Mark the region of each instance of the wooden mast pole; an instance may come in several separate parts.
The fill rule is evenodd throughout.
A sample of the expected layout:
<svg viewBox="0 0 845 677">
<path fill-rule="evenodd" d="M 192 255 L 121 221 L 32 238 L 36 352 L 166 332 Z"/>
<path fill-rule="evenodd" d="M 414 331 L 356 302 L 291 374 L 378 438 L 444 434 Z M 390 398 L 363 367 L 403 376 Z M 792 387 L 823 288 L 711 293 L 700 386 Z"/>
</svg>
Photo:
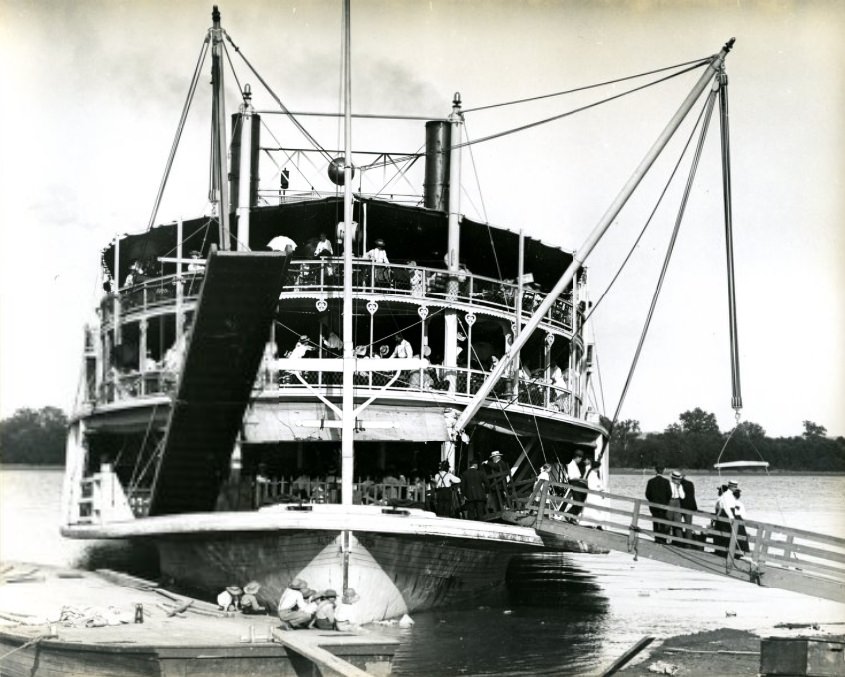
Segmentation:
<svg viewBox="0 0 845 677">
<path fill-rule="evenodd" d="M 574 254 L 572 262 L 554 287 L 535 311 L 515 340 L 510 352 L 504 356 L 479 389 L 469 404 L 455 421 L 454 430 L 460 433 L 480 408 L 496 383 L 509 367 L 513 359 L 527 341 L 558 298 L 571 284 L 577 272 L 616 217 L 700 96 L 719 72 L 727 55 L 734 43 L 733 37 L 726 43 L 718 54 L 713 56 L 707 68 L 634 172 L 583 244 Z"/>
<path fill-rule="evenodd" d="M 344 179 L 343 286 L 343 348 L 341 446 L 341 504 L 349 506 L 353 505 L 354 459 L 354 404 L 353 391 L 354 355 L 352 284 L 353 248 L 353 219 L 351 144 L 351 16 L 350 0 L 343 1 L 344 50 L 343 88 L 344 94 L 344 160 L 343 175 Z M 343 588 L 348 587 L 349 559 L 351 532 L 346 530 L 341 533 L 343 558 Z"/>
<path fill-rule="evenodd" d="M 229 250 L 230 238 L 227 155 L 226 125 L 223 56 L 223 33 L 220 22 L 220 13 L 217 5 L 213 5 L 212 50 L 213 116 L 214 137 L 213 142 L 214 149 L 213 154 L 215 160 L 212 170 L 214 189 L 213 199 L 218 206 L 220 250 Z"/>
</svg>

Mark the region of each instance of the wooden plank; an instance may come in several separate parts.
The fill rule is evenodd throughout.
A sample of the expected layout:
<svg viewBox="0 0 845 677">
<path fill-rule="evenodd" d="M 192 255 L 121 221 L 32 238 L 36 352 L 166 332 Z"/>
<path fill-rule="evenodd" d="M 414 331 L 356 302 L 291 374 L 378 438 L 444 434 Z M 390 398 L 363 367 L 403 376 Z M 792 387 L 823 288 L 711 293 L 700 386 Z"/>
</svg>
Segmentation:
<svg viewBox="0 0 845 677">
<path fill-rule="evenodd" d="M 637 654 L 647 647 L 655 638 L 651 636 L 645 636 L 618 658 L 606 670 L 601 673 L 601 677 L 608 677 L 616 672 L 626 664 Z"/>
<path fill-rule="evenodd" d="M 341 659 L 325 649 L 318 646 L 314 641 L 295 631 L 283 631 L 274 627 L 272 634 L 274 639 L 293 651 L 307 658 L 319 667 L 332 670 L 345 677 L 369 677 L 368 673 Z"/>
</svg>

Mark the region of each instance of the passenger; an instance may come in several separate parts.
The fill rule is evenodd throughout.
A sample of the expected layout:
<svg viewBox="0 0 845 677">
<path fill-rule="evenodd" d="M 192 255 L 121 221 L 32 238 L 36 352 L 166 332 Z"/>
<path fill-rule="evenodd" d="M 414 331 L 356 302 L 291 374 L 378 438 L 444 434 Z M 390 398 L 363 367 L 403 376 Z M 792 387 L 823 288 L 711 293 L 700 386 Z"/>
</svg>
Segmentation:
<svg viewBox="0 0 845 677">
<path fill-rule="evenodd" d="M 307 335 L 303 334 L 299 338 L 293 349 L 289 352 L 288 357 L 292 359 L 296 359 L 304 357 L 308 351 L 314 350 L 315 346 L 311 342 Z"/>
<path fill-rule="evenodd" d="M 240 597 L 243 593 L 242 589 L 238 586 L 229 586 L 217 596 L 218 607 L 224 611 L 234 611 L 238 610 Z"/>
<path fill-rule="evenodd" d="M 331 352 L 340 354 L 343 344 L 341 339 L 334 331 L 330 331 L 328 337 L 323 337 L 322 340 L 323 345 Z"/>
<path fill-rule="evenodd" d="M 585 506 L 580 519 L 581 521 L 596 522 L 606 518 L 607 514 L 602 509 L 605 503 L 605 499 L 601 496 L 594 492 L 604 491 L 604 485 L 601 476 L 600 470 L 598 465 L 593 466 L 591 459 L 585 459 L 585 480 L 587 489 L 591 492 L 586 495 L 585 502 Z M 603 529 L 602 525 L 592 524 L 588 524 L 584 525 L 592 528 Z"/>
<path fill-rule="evenodd" d="M 410 343 L 403 336 L 401 332 L 394 335 L 395 346 L 391 356 L 393 358 L 409 358 L 413 357 L 413 350 Z"/>
<path fill-rule="evenodd" d="M 484 470 L 487 475 L 489 492 L 490 506 L 494 512 L 499 512 L 504 508 L 508 485 L 510 481 L 510 468 L 504 460 L 500 451 L 496 450 L 491 453 L 490 457 L 484 464 Z"/>
<path fill-rule="evenodd" d="M 645 497 L 648 502 L 657 505 L 650 505 L 649 508 L 652 517 L 662 521 L 667 518 L 665 506 L 668 504 L 672 496 L 671 482 L 663 476 L 664 467 L 659 464 L 655 466 L 655 474 L 647 483 L 645 493 Z M 653 521 L 653 530 L 655 543 L 666 544 L 666 540 L 665 535 L 669 533 L 669 525 L 662 523 Z"/>
<path fill-rule="evenodd" d="M 205 269 L 205 264 L 201 258 L 201 252 L 196 250 L 192 250 L 189 255 L 191 260 L 187 267 L 187 271 L 190 273 L 194 273 L 203 272 Z"/>
<path fill-rule="evenodd" d="M 374 277 L 373 284 L 381 286 L 392 286 L 392 271 L 386 266 L 389 264 L 383 239 L 376 239 L 374 243 L 375 247 L 365 253 L 365 258 L 369 259 L 375 263 L 385 265 L 376 265 L 374 268 Z"/>
<path fill-rule="evenodd" d="M 384 240 L 379 238 L 374 241 L 374 248 L 366 252 L 364 256 L 374 262 L 384 264 L 390 264 L 386 253 Z"/>
<path fill-rule="evenodd" d="M 144 372 L 154 371 L 158 371 L 159 366 L 157 362 L 152 355 L 152 351 L 148 349 L 146 352 L 146 355 L 144 363 Z"/>
<path fill-rule="evenodd" d="M 353 631 L 357 630 L 359 626 L 356 622 L 356 614 L 353 605 L 360 600 L 360 597 L 353 588 L 346 588 L 340 603 L 336 604 L 334 611 L 336 629 L 340 631 Z"/>
<path fill-rule="evenodd" d="M 481 520 L 485 516 L 487 505 L 488 482 L 486 474 L 480 470 L 477 461 L 471 461 L 468 468 L 461 475 L 461 491 L 465 500 L 466 518 L 472 520 Z"/>
<path fill-rule="evenodd" d="M 281 629 L 286 630 L 307 627 L 311 620 L 311 614 L 304 610 L 306 603 L 301 591 L 307 589 L 307 584 L 305 580 L 296 577 L 283 592 L 278 605 L 278 615 L 281 622 Z"/>
<path fill-rule="evenodd" d="M 315 613 L 313 624 L 316 628 L 323 630 L 333 630 L 337 629 L 336 625 L 335 610 L 335 605 L 337 597 L 337 593 L 332 589 L 326 589 L 320 596 Z"/>
<path fill-rule="evenodd" d="M 320 233 L 320 238 L 314 250 L 314 257 L 317 258 L 325 256 L 333 256 L 333 250 L 331 242 L 326 235 L 324 231 Z"/>
<path fill-rule="evenodd" d="M 319 593 L 315 590 L 310 588 L 307 588 L 302 591 L 304 602 L 302 609 L 302 611 L 310 614 L 311 620 L 308 627 L 312 627 L 314 622 L 314 618 L 320 599 Z"/>
<path fill-rule="evenodd" d="M 671 495 L 666 513 L 666 519 L 673 523 L 669 527 L 669 533 L 670 537 L 669 542 L 671 544 L 673 538 L 680 538 L 683 534 L 681 513 L 677 511 L 681 506 L 681 502 L 684 498 L 684 492 L 681 484 L 682 474 L 676 470 L 671 473 L 671 481 L 670 483 Z"/>
<path fill-rule="evenodd" d="M 683 471 L 680 471 L 681 477 L 681 485 L 684 495 L 680 503 L 681 508 L 688 510 L 697 511 L 698 507 L 695 495 L 695 487 L 692 481 L 688 479 Z M 696 539 L 697 535 L 690 528 L 685 528 L 683 532 L 684 537 L 691 540 Z M 693 521 L 693 515 L 684 513 L 681 517 L 683 521 L 688 527 L 692 525 Z M 690 544 L 684 544 L 688 547 L 697 547 Z"/>
<path fill-rule="evenodd" d="M 257 614 L 266 612 L 266 608 L 258 602 L 256 595 L 260 589 L 260 583 L 253 580 L 243 587 L 243 595 L 240 601 L 241 612 L 245 614 Z"/>
<path fill-rule="evenodd" d="M 568 483 L 574 487 L 570 490 L 570 500 L 575 501 L 583 502 L 586 497 L 586 492 L 580 491 L 581 488 L 586 488 L 586 483 L 584 480 L 580 464 L 583 460 L 584 454 L 582 450 L 576 448 L 572 460 L 567 464 L 566 471 L 566 478 Z M 583 509 L 582 505 L 570 504 L 562 511 L 568 513 L 570 521 L 576 521 Z"/>
<path fill-rule="evenodd" d="M 451 517 L 454 515 L 455 497 L 455 486 L 461 483 L 461 479 L 451 473 L 448 460 L 442 460 L 439 466 L 439 471 L 434 475 L 435 497 L 435 511 L 438 516 L 447 517 Z"/>
</svg>

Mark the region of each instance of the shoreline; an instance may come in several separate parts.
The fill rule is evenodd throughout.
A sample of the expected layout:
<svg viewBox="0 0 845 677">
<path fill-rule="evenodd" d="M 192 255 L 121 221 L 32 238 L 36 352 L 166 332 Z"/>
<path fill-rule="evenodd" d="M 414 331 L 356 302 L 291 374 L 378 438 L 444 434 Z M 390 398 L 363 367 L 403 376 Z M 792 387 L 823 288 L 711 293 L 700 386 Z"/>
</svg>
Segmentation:
<svg viewBox="0 0 845 677">
<path fill-rule="evenodd" d="M 772 635 L 762 636 L 752 631 L 723 627 L 718 629 L 672 636 L 655 642 L 615 673 L 629 677 L 651 677 L 655 674 L 681 674 L 685 677 L 708 677 L 712 675 L 739 676 L 755 676 L 759 674 L 760 664 L 761 641 Z M 784 638 L 791 639 L 817 639 L 839 642 L 845 641 L 845 635 L 824 633 L 822 625 L 818 630 L 808 627 Z M 785 636 L 778 634 L 779 639 Z"/>
</svg>

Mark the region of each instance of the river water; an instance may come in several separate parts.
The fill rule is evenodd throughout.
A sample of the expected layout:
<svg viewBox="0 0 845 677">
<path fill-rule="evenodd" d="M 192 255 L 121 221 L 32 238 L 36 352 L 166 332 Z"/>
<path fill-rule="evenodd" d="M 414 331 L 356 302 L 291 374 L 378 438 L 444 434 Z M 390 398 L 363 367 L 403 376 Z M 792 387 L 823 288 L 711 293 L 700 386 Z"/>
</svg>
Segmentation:
<svg viewBox="0 0 845 677">
<path fill-rule="evenodd" d="M 751 630 L 763 635 L 782 635 L 790 632 L 772 627 L 778 623 L 845 623 L 845 605 L 685 570 L 646 560 L 635 561 L 626 552 L 603 555 L 538 555 L 523 559 L 509 571 L 507 592 L 472 608 L 443 610 L 416 614 L 413 629 L 383 628 L 403 640 L 394 664 L 394 675 L 589 675 L 598 673 L 645 634 L 659 638 L 722 627 Z M 0 559 L 50 564 L 118 568 L 143 576 L 155 571 L 149 554 L 118 546 L 63 539 L 58 532 L 61 470 L 21 470 L 0 468 Z M 748 517 L 845 537 L 845 476 L 749 474 L 739 476 Z M 642 496 L 648 475 L 614 474 L 609 490 L 617 495 Z M 712 511 L 720 478 L 715 475 L 690 475 L 696 484 L 700 510 Z M 842 626 L 827 629 L 842 632 Z"/>
</svg>

